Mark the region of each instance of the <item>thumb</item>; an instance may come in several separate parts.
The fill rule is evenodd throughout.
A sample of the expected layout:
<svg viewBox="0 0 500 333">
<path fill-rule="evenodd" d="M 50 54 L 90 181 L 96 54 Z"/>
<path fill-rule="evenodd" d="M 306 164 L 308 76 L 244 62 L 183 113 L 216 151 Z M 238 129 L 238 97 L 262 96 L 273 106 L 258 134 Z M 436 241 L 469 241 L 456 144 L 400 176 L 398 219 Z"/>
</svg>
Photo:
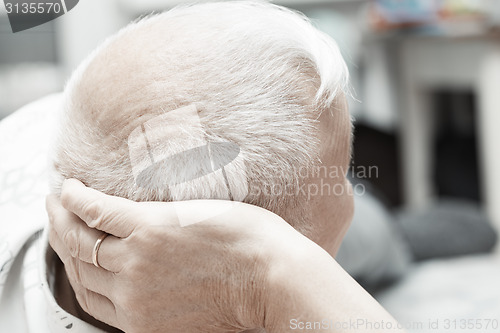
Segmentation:
<svg viewBox="0 0 500 333">
<path fill-rule="evenodd" d="M 136 227 L 137 222 L 133 218 L 134 214 L 130 210 L 134 202 L 123 198 L 111 196 L 87 187 L 82 183 L 75 179 L 66 179 L 63 184 L 61 192 L 61 202 L 64 208 L 75 214 L 86 223 L 89 227 L 97 229 L 120 238 L 129 237 Z"/>
</svg>

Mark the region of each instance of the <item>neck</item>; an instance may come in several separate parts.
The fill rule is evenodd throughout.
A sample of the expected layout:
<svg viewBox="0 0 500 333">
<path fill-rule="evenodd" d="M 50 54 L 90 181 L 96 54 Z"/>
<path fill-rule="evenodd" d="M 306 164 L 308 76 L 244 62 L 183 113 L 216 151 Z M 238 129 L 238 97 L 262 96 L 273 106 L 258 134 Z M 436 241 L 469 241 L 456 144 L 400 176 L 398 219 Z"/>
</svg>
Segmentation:
<svg viewBox="0 0 500 333">
<path fill-rule="evenodd" d="M 65 271 L 64 266 L 60 260 L 57 260 L 55 264 L 55 271 L 56 277 L 54 295 L 55 293 L 55 298 L 60 307 L 72 315 L 94 326 L 110 333 L 116 333 L 123 332 L 115 328 L 110 326 L 92 317 L 82 309 L 77 300 L 74 292 L 70 284 Z"/>
</svg>

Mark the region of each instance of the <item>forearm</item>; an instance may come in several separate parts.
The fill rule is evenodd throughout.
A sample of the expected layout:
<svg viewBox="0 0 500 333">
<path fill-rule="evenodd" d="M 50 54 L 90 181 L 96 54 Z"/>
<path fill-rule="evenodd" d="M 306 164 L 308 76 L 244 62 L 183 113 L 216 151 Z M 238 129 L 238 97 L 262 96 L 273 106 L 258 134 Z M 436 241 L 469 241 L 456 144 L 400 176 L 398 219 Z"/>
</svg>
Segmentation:
<svg viewBox="0 0 500 333">
<path fill-rule="evenodd" d="M 330 255 L 315 244 L 308 240 L 301 239 L 299 244 L 295 241 L 293 246 L 286 247 L 288 253 L 281 264 L 274 265 L 269 276 L 269 306 L 266 312 L 265 328 L 268 333 L 297 331 L 338 332 L 404 332 L 398 328 L 398 323 L 355 281 L 342 269 Z"/>
</svg>

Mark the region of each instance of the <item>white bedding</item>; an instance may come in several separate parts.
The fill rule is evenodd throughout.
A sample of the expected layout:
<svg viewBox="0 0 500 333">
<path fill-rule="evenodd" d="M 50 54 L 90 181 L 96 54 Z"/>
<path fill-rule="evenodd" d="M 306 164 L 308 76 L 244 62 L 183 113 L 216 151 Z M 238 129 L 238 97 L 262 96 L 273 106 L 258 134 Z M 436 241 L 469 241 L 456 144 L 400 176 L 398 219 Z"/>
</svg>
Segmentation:
<svg viewBox="0 0 500 333">
<path fill-rule="evenodd" d="M 500 332 L 500 258 L 497 254 L 468 256 L 448 259 L 431 260 L 414 265 L 401 281 L 375 296 L 389 312 L 401 323 L 409 325 L 408 331 L 425 333 L 456 332 Z"/>
<path fill-rule="evenodd" d="M 45 216 L 44 201 L 48 191 L 48 177 L 49 147 L 54 136 L 56 116 L 61 107 L 61 94 L 54 94 L 27 105 L 8 117 L 0 121 L 0 226 L 5 228 L 8 222 L 8 227 L 14 227 L 21 221 L 28 223 L 39 221 L 41 216 Z"/>
</svg>

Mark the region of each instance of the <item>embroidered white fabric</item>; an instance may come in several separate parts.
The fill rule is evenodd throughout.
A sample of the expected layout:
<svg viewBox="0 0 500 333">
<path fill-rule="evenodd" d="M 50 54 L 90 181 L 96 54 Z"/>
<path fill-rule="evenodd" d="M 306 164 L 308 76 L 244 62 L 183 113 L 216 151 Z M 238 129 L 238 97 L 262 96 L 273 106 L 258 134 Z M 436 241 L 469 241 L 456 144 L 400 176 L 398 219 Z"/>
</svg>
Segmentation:
<svg viewBox="0 0 500 333">
<path fill-rule="evenodd" d="M 49 281 L 53 279 L 50 269 L 50 256 L 46 257 L 48 242 L 46 231 L 47 219 L 45 209 L 45 197 L 48 193 L 48 166 L 50 142 L 55 131 L 57 115 L 61 107 L 61 94 L 53 94 L 24 107 L 0 122 L 0 332 L 75 333 L 96 333 L 102 331 L 67 313 L 58 306 L 49 287 Z"/>
</svg>

